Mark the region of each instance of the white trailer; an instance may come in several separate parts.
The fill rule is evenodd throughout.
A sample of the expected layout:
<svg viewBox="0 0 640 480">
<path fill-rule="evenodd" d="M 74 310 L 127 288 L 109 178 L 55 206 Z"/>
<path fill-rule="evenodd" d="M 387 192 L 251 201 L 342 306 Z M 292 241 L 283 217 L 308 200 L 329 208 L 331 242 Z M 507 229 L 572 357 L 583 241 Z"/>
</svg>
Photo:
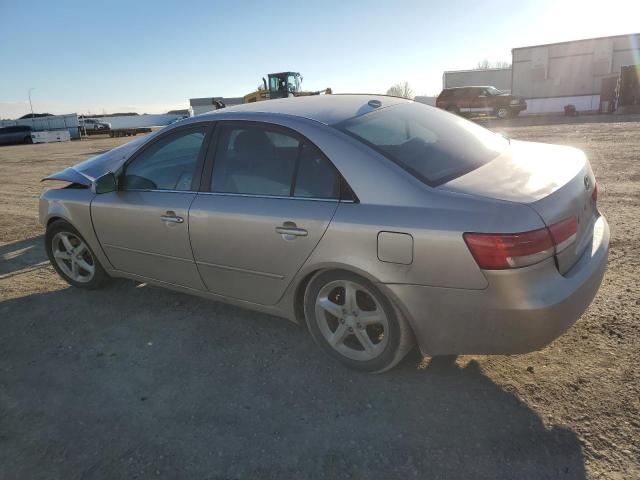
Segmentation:
<svg viewBox="0 0 640 480">
<path fill-rule="evenodd" d="M 31 133 L 32 143 L 44 143 L 61 142 L 70 141 L 70 132 L 67 130 L 56 130 L 50 131 L 36 131 Z"/>
</svg>

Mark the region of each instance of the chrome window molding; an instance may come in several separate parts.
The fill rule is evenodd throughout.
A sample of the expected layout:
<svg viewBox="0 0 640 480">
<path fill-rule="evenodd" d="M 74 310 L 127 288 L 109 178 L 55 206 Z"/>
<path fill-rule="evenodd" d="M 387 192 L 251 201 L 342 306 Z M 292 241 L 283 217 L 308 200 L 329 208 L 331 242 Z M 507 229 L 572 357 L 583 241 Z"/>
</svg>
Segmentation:
<svg viewBox="0 0 640 480">
<path fill-rule="evenodd" d="M 239 197 L 260 198 L 275 199 L 283 199 L 303 201 L 309 201 L 351 203 L 356 203 L 352 200 L 346 200 L 326 198 L 307 197 L 285 196 L 268 195 L 258 194 L 231 193 L 229 192 L 201 192 L 190 190 L 174 190 L 152 189 L 126 189 L 121 192 L 144 192 L 167 193 L 195 194 L 202 195 L 226 196 Z"/>
<path fill-rule="evenodd" d="M 353 200 L 345 200 L 326 198 L 306 197 L 284 196 L 257 194 L 234 193 L 224 192 L 196 192 L 200 195 L 228 196 L 235 197 L 245 197 L 254 198 L 275 199 L 290 200 L 305 201 L 334 202 L 336 203 L 341 202 L 346 203 L 348 202 L 353 203 Z"/>
<path fill-rule="evenodd" d="M 194 194 L 201 193 L 194 190 L 185 190 L 153 189 L 121 189 L 120 192 L 145 192 L 168 193 L 179 193 Z"/>
</svg>

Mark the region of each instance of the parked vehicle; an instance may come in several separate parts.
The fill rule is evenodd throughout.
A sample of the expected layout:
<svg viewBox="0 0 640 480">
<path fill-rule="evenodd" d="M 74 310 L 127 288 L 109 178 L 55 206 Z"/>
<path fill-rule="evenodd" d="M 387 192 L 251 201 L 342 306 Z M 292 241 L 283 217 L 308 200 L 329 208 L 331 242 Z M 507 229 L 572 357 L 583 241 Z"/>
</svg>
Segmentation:
<svg viewBox="0 0 640 480">
<path fill-rule="evenodd" d="M 493 115 L 501 119 L 507 118 L 513 116 L 517 116 L 521 111 L 526 110 L 527 106 L 526 102 L 523 98 L 504 93 L 492 86 L 473 86 L 469 87 L 463 87 L 445 88 L 437 98 L 436 103 L 437 107 L 456 114 L 465 115 Z"/>
<path fill-rule="evenodd" d="M 12 126 L 0 127 L 0 144 L 14 144 L 25 143 L 29 144 L 32 143 L 32 127 L 30 126 L 18 125 Z"/>
<path fill-rule="evenodd" d="M 111 124 L 106 122 L 102 122 L 96 119 L 86 118 L 82 119 L 82 118 L 78 120 L 80 126 L 87 134 L 96 133 L 108 133 L 111 128 Z"/>
<path fill-rule="evenodd" d="M 574 148 L 508 140 L 466 120 L 427 106 L 395 97 L 355 95 L 308 96 L 242 105 L 192 117 L 46 178 L 71 182 L 74 188 L 50 189 L 40 196 L 40 221 L 46 226 L 45 247 L 54 269 L 71 285 L 88 289 L 100 286 L 110 277 L 126 277 L 251 308 L 306 323 L 313 338 L 328 354 L 348 366 L 374 373 L 394 367 L 416 341 L 423 355 L 522 353 L 542 348 L 572 325 L 593 300 L 601 282 L 608 257 L 609 227 L 596 206 L 597 190 L 594 175 L 584 153 Z"/>
</svg>

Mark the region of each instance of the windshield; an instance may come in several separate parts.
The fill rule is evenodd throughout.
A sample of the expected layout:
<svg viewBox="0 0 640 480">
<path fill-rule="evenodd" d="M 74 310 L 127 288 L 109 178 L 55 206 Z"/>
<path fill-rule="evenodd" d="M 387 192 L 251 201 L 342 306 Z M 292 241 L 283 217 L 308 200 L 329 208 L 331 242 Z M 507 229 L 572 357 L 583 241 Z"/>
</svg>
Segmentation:
<svg viewBox="0 0 640 480">
<path fill-rule="evenodd" d="M 297 93 L 299 90 L 300 81 L 298 76 L 295 74 L 291 74 L 287 76 L 287 87 L 289 92 L 293 93 Z"/>
<path fill-rule="evenodd" d="M 508 142 L 505 138 L 471 122 L 438 109 L 417 103 L 405 103 L 373 111 L 364 115 L 350 119 L 335 126 L 378 151 L 430 186 L 437 186 L 460 176 L 485 164 L 500 154 L 507 147 Z"/>
</svg>

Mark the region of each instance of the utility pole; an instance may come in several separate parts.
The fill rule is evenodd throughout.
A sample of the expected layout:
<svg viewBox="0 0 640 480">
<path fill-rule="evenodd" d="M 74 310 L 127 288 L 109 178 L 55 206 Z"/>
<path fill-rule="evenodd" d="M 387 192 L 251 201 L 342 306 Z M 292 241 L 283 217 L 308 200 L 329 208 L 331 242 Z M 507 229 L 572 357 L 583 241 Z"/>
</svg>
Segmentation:
<svg viewBox="0 0 640 480">
<path fill-rule="evenodd" d="M 35 121 L 31 97 L 31 91 L 35 89 L 35 88 L 31 87 L 33 88 L 29 88 L 28 93 L 29 100 L 32 116 L 32 125 L 35 126 L 34 119 Z"/>
</svg>

